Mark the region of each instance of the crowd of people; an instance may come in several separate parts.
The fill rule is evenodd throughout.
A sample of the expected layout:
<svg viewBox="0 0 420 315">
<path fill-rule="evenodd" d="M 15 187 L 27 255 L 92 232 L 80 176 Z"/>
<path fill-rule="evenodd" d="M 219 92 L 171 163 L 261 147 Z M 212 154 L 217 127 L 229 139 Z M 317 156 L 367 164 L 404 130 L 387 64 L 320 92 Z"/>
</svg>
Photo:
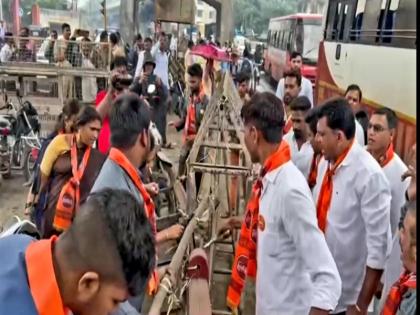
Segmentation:
<svg viewBox="0 0 420 315">
<path fill-rule="evenodd" d="M 0 266 L 0 308 L 8 314 L 109 314 L 140 314 L 144 297 L 156 293 L 161 275 L 157 267 L 157 248 L 167 241 L 180 239 L 185 227 L 178 224 L 157 232 L 154 198 L 159 192 L 159 186 L 145 176 L 145 166 L 154 159 L 159 142 L 150 130 L 154 123 L 161 134 L 163 147 L 171 147 L 166 138 L 166 125 L 183 131 L 183 143 L 180 154 L 178 176 L 181 180 L 185 172 L 185 163 L 200 127 L 211 96 L 205 87 L 210 72 L 225 71 L 232 73 L 241 101 L 241 116 L 244 126 L 244 141 L 253 163 L 262 166 L 253 187 L 244 215 L 223 220 L 218 233 L 225 235 L 226 230 L 240 229 L 227 296 L 227 304 L 234 312 L 238 310 L 247 277 L 256 278 L 256 315 L 284 314 L 293 315 L 309 314 L 366 315 L 374 297 L 378 298 L 381 315 L 407 315 L 416 313 L 416 180 L 415 145 L 407 166 L 394 151 L 393 145 L 398 119 L 394 111 L 388 108 L 379 108 L 369 116 L 362 108 L 362 91 L 356 84 L 350 85 L 344 95 L 314 106 L 311 81 L 301 76 L 302 56 L 297 52 L 291 54 L 290 67 L 279 82 L 276 93 L 258 93 L 250 88 L 248 67 L 235 49 L 231 51 L 232 61 L 224 65 L 201 63 L 187 51 L 185 58 L 187 87 L 185 101 L 178 121 L 166 122 L 170 89 L 168 81 L 169 54 L 166 34 L 160 32 L 158 42 L 136 35 L 134 48 L 127 54 L 118 53 L 118 37 L 111 35 L 112 71 L 107 87 L 100 90 L 95 97 L 96 106 L 81 106 L 77 99 L 69 99 L 64 106 L 55 130 L 43 144 L 36 164 L 34 177 L 25 208 L 39 230 L 42 240 L 37 241 L 28 236 L 16 235 L 0 240 L 0 251 L 7 252 Z M 71 63 L 58 39 L 54 46 L 54 60 Z M 230 160 L 234 164 L 239 163 L 239 152 L 232 150 Z M 63 40 L 69 40 L 70 28 L 63 24 Z M 239 185 L 236 177 L 230 181 L 231 192 Z M 236 194 L 229 194 L 230 204 L 235 206 Z M 237 135 L 232 135 L 231 142 L 238 142 Z M 197 187 L 202 178 L 197 174 Z M 205 156 L 203 147 L 198 154 Z M 188 43 L 190 51 L 195 43 Z"/>
</svg>

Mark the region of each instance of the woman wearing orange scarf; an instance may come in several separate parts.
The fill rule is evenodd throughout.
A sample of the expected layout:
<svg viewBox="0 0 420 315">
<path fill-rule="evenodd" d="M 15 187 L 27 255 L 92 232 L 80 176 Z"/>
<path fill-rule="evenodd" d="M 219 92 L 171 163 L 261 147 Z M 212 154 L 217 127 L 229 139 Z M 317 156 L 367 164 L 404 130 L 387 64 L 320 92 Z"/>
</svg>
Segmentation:
<svg viewBox="0 0 420 315">
<path fill-rule="evenodd" d="M 236 248 L 231 281 L 228 289 L 227 304 L 233 311 L 239 307 L 241 294 L 247 277 L 256 278 L 256 315 L 279 314 L 297 315 L 308 314 L 327 314 L 336 307 L 341 291 L 341 283 L 336 266 L 322 234 L 317 225 L 314 205 L 309 188 L 303 175 L 290 160 L 290 149 L 287 143 L 281 139 L 284 122 L 282 102 L 273 93 L 257 93 L 243 107 L 241 113 L 245 128 L 245 143 L 253 163 L 260 163 L 263 167 L 259 178 L 254 184 L 241 229 L 239 242 Z"/>
<path fill-rule="evenodd" d="M 43 238 L 48 238 L 52 235 L 57 234 L 68 228 L 79 205 L 86 199 L 101 168 L 105 158 L 100 152 L 92 148 L 97 139 L 102 124 L 101 119 L 95 108 L 86 105 L 77 116 L 75 125 L 77 132 L 69 134 L 60 134 L 55 137 L 48 146 L 40 166 L 41 176 L 40 192 L 46 192 L 47 195 L 44 204 L 38 205 L 42 211 L 42 218 L 38 227 Z M 71 209 L 62 209 L 61 205 L 66 204 L 66 199 L 62 197 L 69 194 L 74 193 L 74 198 Z M 69 183 L 73 181 L 75 185 Z"/>
</svg>

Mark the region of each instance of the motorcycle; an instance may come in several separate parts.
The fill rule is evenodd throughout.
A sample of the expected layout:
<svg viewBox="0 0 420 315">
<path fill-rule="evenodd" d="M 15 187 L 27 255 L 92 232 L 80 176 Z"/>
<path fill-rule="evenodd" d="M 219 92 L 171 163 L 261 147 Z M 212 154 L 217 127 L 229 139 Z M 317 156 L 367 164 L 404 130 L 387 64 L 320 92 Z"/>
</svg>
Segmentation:
<svg viewBox="0 0 420 315">
<path fill-rule="evenodd" d="M 1 228 L 0 226 L 0 238 L 4 238 L 15 234 L 23 234 L 28 235 L 34 238 L 39 240 L 41 238 L 39 233 L 36 227 L 33 223 L 28 220 L 24 219 L 24 220 L 20 219 L 18 216 L 14 216 L 6 222 Z"/>
<path fill-rule="evenodd" d="M 5 93 L 5 105 L 0 110 L 6 110 L 6 114 L 0 114 L 0 174 L 6 179 L 11 177 L 11 170 L 23 170 L 27 182 L 31 178 L 32 174 L 33 163 L 35 162 L 37 153 L 41 145 L 38 135 L 40 130 L 40 124 L 37 111 L 29 101 L 23 101 L 18 90 L 17 97 L 20 107 L 16 107 L 11 100 L 10 101 Z"/>
<path fill-rule="evenodd" d="M 151 181 L 156 182 L 159 186 L 159 194 L 154 199 L 156 206 L 158 218 L 161 215 L 161 208 L 167 208 L 168 214 L 176 213 L 177 209 L 176 199 L 174 191 L 174 185 L 176 177 L 172 162 L 161 150 L 162 142 L 162 138 L 155 124 L 151 122 L 149 129 L 153 139 L 154 145 L 154 149 L 156 153 L 152 166 L 148 170 Z"/>
</svg>

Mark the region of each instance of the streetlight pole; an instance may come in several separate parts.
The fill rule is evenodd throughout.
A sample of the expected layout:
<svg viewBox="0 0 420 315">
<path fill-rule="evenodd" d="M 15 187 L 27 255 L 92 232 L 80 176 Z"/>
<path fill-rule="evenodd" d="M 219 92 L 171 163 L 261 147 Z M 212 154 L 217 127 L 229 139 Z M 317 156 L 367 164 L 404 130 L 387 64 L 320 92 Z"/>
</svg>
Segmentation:
<svg viewBox="0 0 420 315">
<path fill-rule="evenodd" d="M 101 3 L 102 9 L 100 10 L 104 17 L 104 30 L 108 29 L 107 28 L 107 13 L 106 0 L 103 0 Z"/>
<path fill-rule="evenodd" d="M 3 20 L 3 5 L 2 0 L 0 0 L 0 20 Z"/>
</svg>

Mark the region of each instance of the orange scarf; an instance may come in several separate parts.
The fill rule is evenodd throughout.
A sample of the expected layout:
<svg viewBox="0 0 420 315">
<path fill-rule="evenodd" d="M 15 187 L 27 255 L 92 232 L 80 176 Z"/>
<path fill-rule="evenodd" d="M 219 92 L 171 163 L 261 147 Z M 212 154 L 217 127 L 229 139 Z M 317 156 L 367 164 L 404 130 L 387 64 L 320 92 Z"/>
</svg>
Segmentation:
<svg viewBox="0 0 420 315">
<path fill-rule="evenodd" d="M 191 95 L 189 98 L 189 104 L 188 104 L 186 117 L 184 129 L 184 142 L 190 138 L 191 136 L 195 136 L 197 133 L 198 128 L 196 120 L 196 104 L 201 101 L 202 101 L 205 96 L 204 88 L 201 84 L 200 89 L 198 95 Z"/>
<path fill-rule="evenodd" d="M 53 224 L 54 228 L 58 231 L 65 231 L 71 225 L 73 218 L 79 207 L 80 199 L 80 183 L 89 160 L 91 149 L 90 145 L 86 149 L 81 163 L 78 167 L 77 147 L 76 138 L 74 134 L 71 139 L 71 156 L 72 176 L 67 183 L 63 186 L 58 199 Z"/>
<path fill-rule="evenodd" d="M 323 179 L 321 188 L 319 193 L 317 205 L 317 213 L 318 225 L 321 230 L 325 233 L 328 212 L 332 198 L 333 190 L 333 177 L 337 169 L 341 164 L 347 155 L 352 146 L 354 141 L 344 151 L 337 159 L 332 167 L 328 163 L 328 167 Z"/>
<path fill-rule="evenodd" d="M 390 290 L 387 298 L 385 302 L 384 307 L 380 315 L 395 315 L 397 312 L 402 300 L 403 296 L 409 288 L 416 289 L 416 273 L 410 273 L 406 270 L 400 277 L 398 281 L 392 286 Z"/>
<path fill-rule="evenodd" d="M 292 122 L 291 117 L 290 115 L 287 119 L 283 130 L 283 134 L 287 134 L 292 128 Z"/>
<path fill-rule="evenodd" d="M 54 236 L 49 239 L 31 242 L 25 252 L 25 260 L 28 279 L 28 283 L 38 315 L 64 315 L 69 314 L 69 309 L 64 306 L 54 270 L 52 253 L 54 244 L 57 240 L 57 236 Z"/>
<path fill-rule="evenodd" d="M 394 157 L 394 153 L 393 144 L 391 143 L 388 148 L 384 156 L 381 157 L 378 161 L 382 168 L 386 166 L 393 158 Z"/>
<path fill-rule="evenodd" d="M 115 148 L 111 148 L 109 154 L 109 158 L 117 164 L 128 174 L 130 178 L 137 188 L 141 195 L 144 201 L 145 211 L 151 225 L 155 238 L 156 236 L 156 228 L 155 207 L 153 201 L 147 191 L 136 169 L 121 151 Z M 159 279 L 156 267 L 155 268 L 149 280 L 147 289 L 150 296 L 156 293 L 158 288 L 159 283 Z M 156 265 L 157 267 L 157 257 L 156 258 Z"/>
<path fill-rule="evenodd" d="M 234 263 L 232 269 L 232 275 L 227 294 L 227 303 L 230 308 L 236 309 L 240 303 L 240 299 L 247 275 L 252 278 L 256 278 L 257 268 L 257 259 L 256 255 L 257 249 L 257 232 L 259 216 L 259 201 L 262 189 L 262 179 L 267 173 L 276 169 L 290 160 L 291 156 L 289 145 L 283 140 L 279 146 L 278 150 L 269 157 L 266 161 L 259 177 L 253 186 L 251 198 L 248 203 L 245 218 L 242 224 L 239 241 L 236 247 Z"/>
<path fill-rule="evenodd" d="M 313 189 L 313 188 L 316 184 L 317 175 L 318 171 L 318 166 L 321 156 L 321 154 L 318 154 L 314 153 L 313 156 L 312 160 L 309 174 L 308 179 L 308 184 L 311 190 Z"/>
</svg>

